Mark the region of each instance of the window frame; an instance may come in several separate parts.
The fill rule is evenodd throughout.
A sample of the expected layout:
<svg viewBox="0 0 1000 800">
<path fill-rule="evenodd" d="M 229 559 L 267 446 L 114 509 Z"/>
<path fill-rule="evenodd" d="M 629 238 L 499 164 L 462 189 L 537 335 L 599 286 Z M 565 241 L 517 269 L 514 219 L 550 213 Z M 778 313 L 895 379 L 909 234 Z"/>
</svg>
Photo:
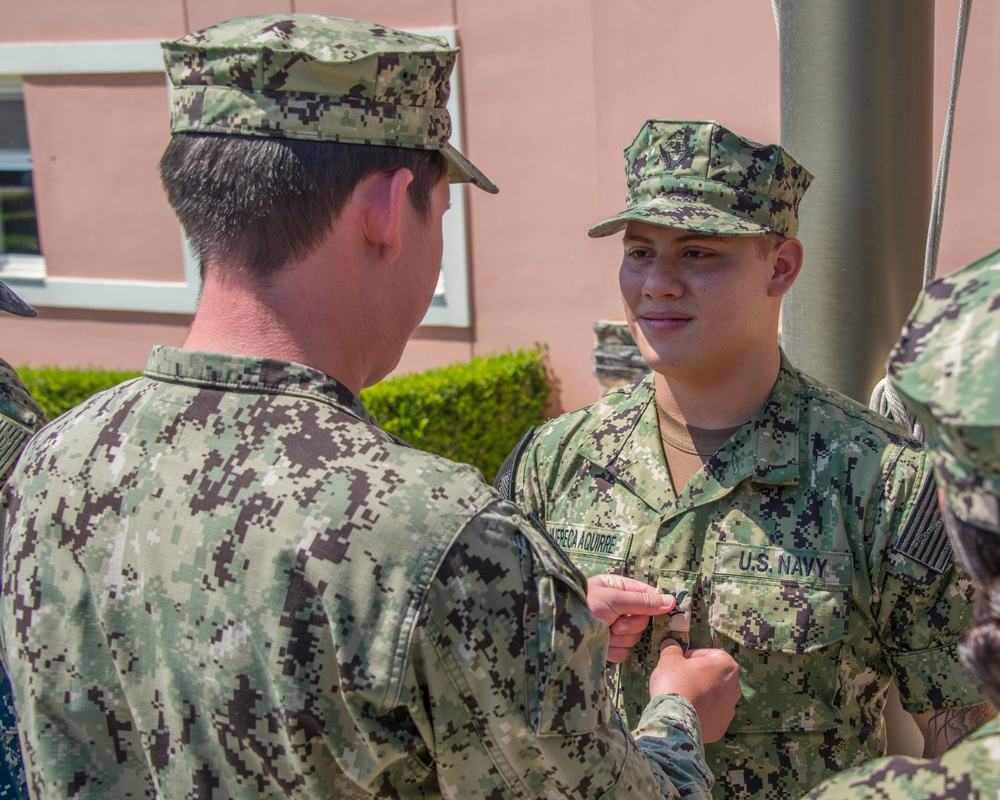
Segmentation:
<svg viewBox="0 0 1000 800">
<path fill-rule="evenodd" d="M 51 277 L 47 275 L 44 254 L 36 256 L 0 253 L 0 279 L 9 284 L 30 305 L 42 307 L 177 314 L 192 314 L 196 309 L 200 288 L 197 259 L 181 231 L 184 271 L 184 281 L 146 281 L 91 278 Z M 140 73 L 165 74 L 160 42 L 156 40 L 0 45 L 0 87 L 7 92 L 23 90 L 21 81 L 25 75 L 87 75 Z M 470 326 L 466 231 L 465 184 L 452 184 L 451 189 L 451 206 L 443 221 L 444 248 L 438 287 L 421 325 L 462 328 Z M 453 123 L 452 144 L 461 149 L 459 80 L 455 73 L 448 107 Z M 417 29 L 413 32 L 445 38 L 454 47 L 456 43 L 455 28 L 440 29 Z"/>
</svg>

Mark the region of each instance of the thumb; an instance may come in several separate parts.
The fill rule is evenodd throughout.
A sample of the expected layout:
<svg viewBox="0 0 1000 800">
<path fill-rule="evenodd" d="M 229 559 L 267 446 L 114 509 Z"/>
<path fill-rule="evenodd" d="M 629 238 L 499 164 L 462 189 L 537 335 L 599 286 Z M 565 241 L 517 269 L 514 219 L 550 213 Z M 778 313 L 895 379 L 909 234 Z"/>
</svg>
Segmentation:
<svg viewBox="0 0 1000 800">
<path fill-rule="evenodd" d="M 661 662 L 666 659 L 683 660 L 685 657 L 684 649 L 680 642 L 672 638 L 668 638 L 663 640 L 660 645 L 660 658 Z"/>
<path fill-rule="evenodd" d="M 615 593 L 611 604 L 619 615 L 649 616 L 662 614 L 674 610 L 677 600 L 671 595 L 654 592 L 642 592 L 626 590 Z"/>
</svg>

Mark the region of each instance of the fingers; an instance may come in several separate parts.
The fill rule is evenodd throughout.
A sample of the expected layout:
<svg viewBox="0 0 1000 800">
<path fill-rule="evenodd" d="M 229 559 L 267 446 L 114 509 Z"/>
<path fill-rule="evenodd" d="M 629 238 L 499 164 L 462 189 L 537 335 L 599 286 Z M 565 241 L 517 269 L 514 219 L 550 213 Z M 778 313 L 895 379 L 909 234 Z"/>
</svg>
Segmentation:
<svg viewBox="0 0 1000 800">
<path fill-rule="evenodd" d="M 735 714 L 736 705 L 742 696 L 739 681 L 739 666 L 732 656 L 724 651 L 709 649 L 684 652 L 677 640 L 667 639 L 662 643 L 659 661 L 650 678 L 650 695 L 655 696 L 659 693 L 673 692 L 687 698 L 693 705 L 702 725 L 703 738 L 706 743 L 716 741 L 724 735 Z"/>
<path fill-rule="evenodd" d="M 624 663 L 628 658 L 631 652 L 631 647 L 616 647 L 609 645 L 607 653 L 607 661 L 611 663 Z"/>
<path fill-rule="evenodd" d="M 631 650 L 638 642 L 648 621 L 648 617 L 642 618 L 623 618 L 612 627 L 612 631 L 609 637 L 608 650 L 608 661 L 620 663 L 626 660 Z M 618 627 L 631 629 L 627 631 L 617 631 Z"/>
<path fill-rule="evenodd" d="M 620 576 L 604 574 L 592 577 L 587 582 L 587 601 L 593 615 L 612 626 L 622 616 L 646 617 L 672 611 L 676 605 L 676 600 L 670 595 L 659 594 L 654 587 L 636 580 Z"/>
<path fill-rule="evenodd" d="M 648 625 L 650 616 L 640 615 L 635 616 L 624 616 L 615 621 L 610 627 L 612 636 L 630 636 L 635 635 L 637 640 L 639 635 Z"/>
<path fill-rule="evenodd" d="M 614 663 L 620 663 L 626 660 L 632 647 L 636 644 L 649 623 L 650 616 L 670 612 L 677 606 L 674 596 L 658 593 L 655 587 L 634 579 L 615 575 L 605 574 L 589 578 L 587 582 L 587 603 L 594 616 L 609 625 L 609 644 L 607 660 Z"/>
<path fill-rule="evenodd" d="M 656 594 L 657 590 L 654 586 L 632 578 L 618 575 L 606 574 L 602 574 L 588 580 L 588 585 L 591 581 L 595 581 L 606 587 L 620 591 L 625 592 L 652 594 Z"/>
<path fill-rule="evenodd" d="M 617 617 L 629 615 L 648 616 L 657 615 L 670 612 L 676 607 L 676 599 L 671 595 L 655 593 L 655 589 L 652 593 L 617 590 L 606 587 L 600 590 L 600 600 L 606 608 L 613 612 Z"/>
</svg>

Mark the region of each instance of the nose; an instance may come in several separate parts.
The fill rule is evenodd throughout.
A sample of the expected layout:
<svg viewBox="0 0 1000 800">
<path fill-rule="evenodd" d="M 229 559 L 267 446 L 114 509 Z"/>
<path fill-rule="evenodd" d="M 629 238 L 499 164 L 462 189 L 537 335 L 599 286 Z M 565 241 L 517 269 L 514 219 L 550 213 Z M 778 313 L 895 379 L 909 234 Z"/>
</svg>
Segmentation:
<svg viewBox="0 0 1000 800">
<path fill-rule="evenodd" d="M 676 265 L 669 259 L 661 257 L 654 262 L 644 276 L 642 291 L 643 295 L 651 298 L 668 297 L 676 297 L 684 294 L 684 288 Z"/>
</svg>

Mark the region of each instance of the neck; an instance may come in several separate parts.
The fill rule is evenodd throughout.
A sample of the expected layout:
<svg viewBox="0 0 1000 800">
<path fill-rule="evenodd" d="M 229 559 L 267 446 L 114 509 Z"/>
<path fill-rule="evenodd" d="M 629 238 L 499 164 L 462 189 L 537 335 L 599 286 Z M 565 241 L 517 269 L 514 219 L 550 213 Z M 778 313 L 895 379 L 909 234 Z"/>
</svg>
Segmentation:
<svg viewBox="0 0 1000 800">
<path fill-rule="evenodd" d="M 272 359 L 299 363 L 319 370 L 335 378 L 357 396 L 364 383 L 364 357 L 363 326 L 348 324 L 353 318 L 341 308 L 351 300 L 320 288 L 308 269 L 300 270 L 300 264 L 290 264 L 265 280 L 256 279 L 241 269 L 207 269 L 198 309 L 183 347 L 188 349 Z"/>
<path fill-rule="evenodd" d="M 780 352 L 776 343 L 774 348 L 756 358 L 747 359 L 720 375 L 706 376 L 688 375 L 682 378 L 658 373 L 654 376 L 656 401 L 662 410 L 680 422 L 693 427 L 712 430 L 739 426 L 755 416 L 763 407 L 776 382 L 780 366 Z"/>
</svg>

